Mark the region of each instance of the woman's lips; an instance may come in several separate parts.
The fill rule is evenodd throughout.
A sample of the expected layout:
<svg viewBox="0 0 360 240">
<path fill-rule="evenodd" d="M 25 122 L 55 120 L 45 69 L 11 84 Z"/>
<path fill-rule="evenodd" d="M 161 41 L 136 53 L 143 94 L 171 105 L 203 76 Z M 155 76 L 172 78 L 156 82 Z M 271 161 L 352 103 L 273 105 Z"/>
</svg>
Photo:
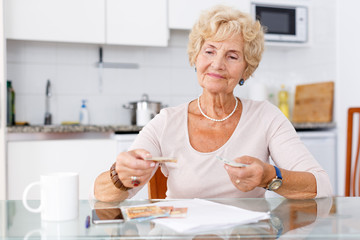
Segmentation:
<svg viewBox="0 0 360 240">
<path fill-rule="evenodd" d="M 214 73 L 208 73 L 207 75 L 214 78 L 224 78 L 222 75 Z"/>
</svg>

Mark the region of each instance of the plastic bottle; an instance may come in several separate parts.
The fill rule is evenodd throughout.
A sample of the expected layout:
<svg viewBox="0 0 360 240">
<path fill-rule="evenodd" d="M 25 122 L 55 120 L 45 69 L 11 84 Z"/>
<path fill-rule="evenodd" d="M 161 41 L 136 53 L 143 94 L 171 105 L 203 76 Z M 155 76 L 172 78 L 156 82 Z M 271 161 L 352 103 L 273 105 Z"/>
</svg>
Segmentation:
<svg viewBox="0 0 360 240">
<path fill-rule="evenodd" d="M 278 106 L 279 108 L 288 119 L 289 117 L 289 106 L 288 97 L 288 93 L 285 89 L 285 86 L 283 85 L 282 84 L 281 89 L 278 94 Z"/>
<path fill-rule="evenodd" d="M 86 104 L 86 100 L 82 100 L 82 105 L 80 111 L 80 115 L 79 120 L 80 124 L 85 125 L 89 124 L 89 114 Z"/>
<path fill-rule="evenodd" d="M 15 92 L 12 86 L 12 83 L 9 79 L 7 82 L 7 124 L 8 126 L 12 126 L 15 125 Z"/>
</svg>

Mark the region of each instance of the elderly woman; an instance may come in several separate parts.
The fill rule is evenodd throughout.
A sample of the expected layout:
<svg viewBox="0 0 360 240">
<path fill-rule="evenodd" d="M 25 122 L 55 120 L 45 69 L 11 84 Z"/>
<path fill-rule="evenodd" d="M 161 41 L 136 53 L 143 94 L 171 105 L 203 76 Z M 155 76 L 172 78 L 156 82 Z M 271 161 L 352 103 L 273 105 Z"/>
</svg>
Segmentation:
<svg viewBox="0 0 360 240">
<path fill-rule="evenodd" d="M 273 191 L 287 198 L 301 199 L 330 196 L 332 192 L 328 176 L 302 143 L 288 119 L 274 106 L 266 101 L 254 101 L 235 97 L 233 91 L 238 84 L 242 86 L 255 70 L 259 64 L 264 47 L 263 30 L 259 22 L 254 22 L 250 16 L 232 8 L 223 6 L 218 6 L 202 14 L 190 33 L 188 51 L 190 62 L 195 68 L 199 84 L 203 89 L 202 94 L 196 99 L 178 106 L 164 109 L 150 122 L 142 130 L 134 142 L 130 151 L 119 154 L 111 170 L 100 174 L 95 181 L 94 192 L 96 199 L 103 201 L 120 201 L 135 194 L 142 186 L 148 182 L 159 166 L 155 161 L 145 160 L 152 156 L 177 157 L 177 163 L 169 162 L 161 164 L 161 170 L 167 178 L 167 198 L 230 198 L 263 197 L 266 191 Z M 248 165 L 244 167 L 237 167 L 218 161 L 217 156 Z M 269 157 L 271 157 L 276 166 L 269 164 Z"/>
</svg>

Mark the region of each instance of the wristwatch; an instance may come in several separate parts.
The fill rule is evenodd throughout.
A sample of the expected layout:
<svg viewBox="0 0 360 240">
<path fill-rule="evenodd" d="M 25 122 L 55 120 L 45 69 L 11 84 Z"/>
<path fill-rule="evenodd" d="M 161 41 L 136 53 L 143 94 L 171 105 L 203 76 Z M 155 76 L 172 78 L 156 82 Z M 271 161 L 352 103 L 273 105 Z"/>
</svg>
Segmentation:
<svg viewBox="0 0 360 240">
<path fill-rule="evenodd" d="M 276 173 L 276 177 L 270 181 L 271 182 L 267 185 L 266 189 L 272 191 L 274 191 L 280 188 L 282 184 L 282 177 L 280 169 L 278 167 L 274 166 Z"/>
</svg>

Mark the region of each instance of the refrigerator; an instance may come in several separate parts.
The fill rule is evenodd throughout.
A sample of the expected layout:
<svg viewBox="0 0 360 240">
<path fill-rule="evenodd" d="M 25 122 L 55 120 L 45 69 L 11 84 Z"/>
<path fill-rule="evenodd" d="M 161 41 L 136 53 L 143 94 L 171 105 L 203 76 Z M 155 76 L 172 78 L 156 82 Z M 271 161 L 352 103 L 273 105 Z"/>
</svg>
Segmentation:
<svg viewBox="0 0 360 240">
<path fill-rule="evenodd" d="M 6 129 L 6 49 L 5 45 L 6 43 L 4 33 L 4 19 L 3 0 L 0 0 L 0 200 L 6 199 L 6 143 L 5 139 Z"/>
</svg>

